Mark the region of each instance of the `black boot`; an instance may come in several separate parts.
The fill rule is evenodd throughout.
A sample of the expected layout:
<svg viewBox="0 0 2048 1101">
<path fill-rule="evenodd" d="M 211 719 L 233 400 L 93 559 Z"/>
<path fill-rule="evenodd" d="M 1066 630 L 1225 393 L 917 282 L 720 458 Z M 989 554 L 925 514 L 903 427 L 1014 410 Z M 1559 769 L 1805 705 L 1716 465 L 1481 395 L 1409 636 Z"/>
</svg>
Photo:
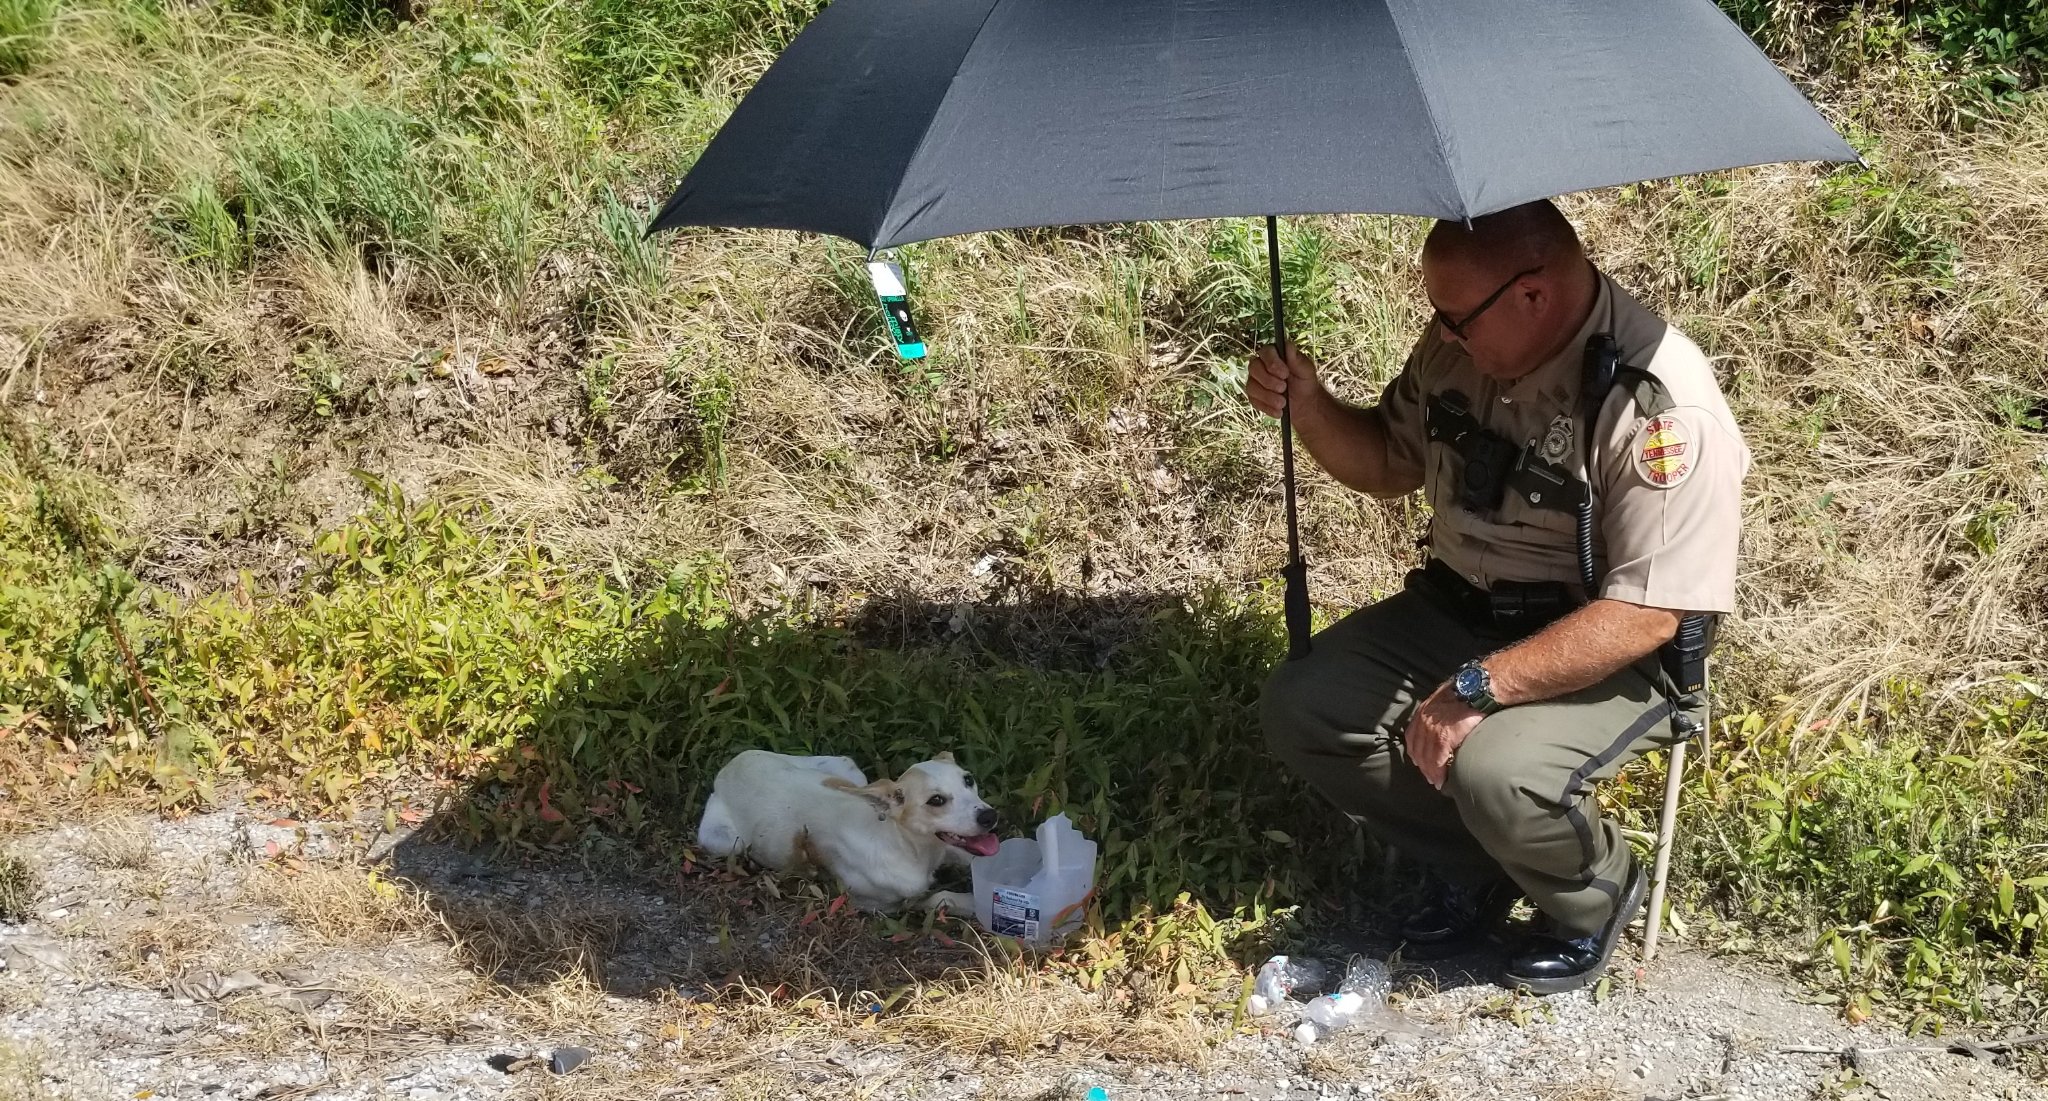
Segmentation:
<svg viewBox="0 0 2048 1101">
<path fill-rule="evenodd" d="M 1605 971 L 1624 930 L 1643 906 L 1647 877 L 1631 853 L 1630 867 L 1614 913 L 1598 932 L 1584 936 L 1563 935 L 1550 926 L 1551 931 L 1533 933 L 1507 965 L 1504 985 L 1524 988 L 1535 994 L 1549 994 L 1578 989 L 1592 983 Z"/>
<path fill-rule="evenodd" d="M 1406 944 L 1405 953 L 1409 958 L 1430 959 L 1456 954 L 1474 946 L 1503 921 L 1521 893 L 1511 879 L 1501 878 L 1478 885 L 1445 884 L 1433 900 L 1402 922 L 1397 933 Z"/>
</svg>

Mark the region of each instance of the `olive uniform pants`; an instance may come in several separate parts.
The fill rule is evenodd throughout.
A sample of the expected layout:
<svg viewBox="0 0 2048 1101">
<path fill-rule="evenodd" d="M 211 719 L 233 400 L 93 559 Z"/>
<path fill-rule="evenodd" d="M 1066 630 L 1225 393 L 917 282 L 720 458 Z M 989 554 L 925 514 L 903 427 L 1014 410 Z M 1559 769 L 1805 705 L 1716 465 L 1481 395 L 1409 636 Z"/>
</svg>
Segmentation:
<svg viewBox="0 0 2048 1101">
<path fill-rule="evenodd" d="M 1598 930 L 1612 914 L 1632 859 L 1617 825 L 1600 817 L 1591 789 L 1641 754 L 1676 741 L 1671 685 L 1654 654 L 1591 688 L 1555 699 L 1508 708 L 1482 720 L 1456 752 L 1443 790 L 1432 788 L 1406 754 L 1404 732 L 1414 708 L 1467 660 L 1501 649 L 1534 630 L 1504 631 L 1466 611 L 1438 580 L 1417 570 L 1402 593 L 1355 612 L 1316 636 L 1311 654 L 1282 664 L 1267 683 L 1261 701 L 1261 723 L 1270 747 L 1291 769 L 1379 838 L 1452 881 L 1477 884 L 1506 873 L 1538 908 L 1565 930 L 1580 936 Z"/>
</svg>

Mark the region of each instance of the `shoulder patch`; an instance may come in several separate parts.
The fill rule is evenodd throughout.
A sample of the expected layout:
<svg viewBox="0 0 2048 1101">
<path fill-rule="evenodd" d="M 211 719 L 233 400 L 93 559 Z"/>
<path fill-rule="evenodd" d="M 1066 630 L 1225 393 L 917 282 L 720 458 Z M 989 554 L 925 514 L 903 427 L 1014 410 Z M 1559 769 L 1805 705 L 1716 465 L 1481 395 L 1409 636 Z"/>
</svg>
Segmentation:
<svg viewBox="0 0 2048 1101">
<path fill-rule="evenodd" d="M 1678 418 L 1666 415 L 1650 418 L 1638 431 L 1632 454 L 1635 469 L 1650 486 L 1667 489 L 1679 485 L 1689 477 L 1697 461 L 1696 443 Z"/>
</svg>

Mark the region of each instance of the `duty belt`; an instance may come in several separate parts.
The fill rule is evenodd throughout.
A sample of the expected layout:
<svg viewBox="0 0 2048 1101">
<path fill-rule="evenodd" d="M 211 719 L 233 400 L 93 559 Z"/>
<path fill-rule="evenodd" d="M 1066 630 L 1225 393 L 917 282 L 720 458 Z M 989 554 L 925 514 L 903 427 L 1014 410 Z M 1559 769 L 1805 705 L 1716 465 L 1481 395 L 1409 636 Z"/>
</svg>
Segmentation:
<svg viewBox="0 0 2048 1101">
<path fill-rule="evenodd" d="M 1522 635 L 1533 633 L 1579 607 L 1583 602 L 1571 586 L 1560 582 L 1497 582 L 1489 589 L 1474 585 L 1440 559 L 1432 557 L 1419 573 L 1432 589 L 1442 596 L 1460 618 L 1469 624 Z"/>
</svg>

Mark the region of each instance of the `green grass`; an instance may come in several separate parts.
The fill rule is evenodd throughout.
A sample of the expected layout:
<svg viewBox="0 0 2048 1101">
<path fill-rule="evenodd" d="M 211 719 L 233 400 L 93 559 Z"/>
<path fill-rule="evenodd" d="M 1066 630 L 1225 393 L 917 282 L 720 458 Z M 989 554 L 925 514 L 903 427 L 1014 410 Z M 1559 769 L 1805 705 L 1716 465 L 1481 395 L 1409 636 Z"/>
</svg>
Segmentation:
<svg viewBox="0 0 2048 1101">
<path fill-rule="evenodd" d="M 649 109 L 661 109 L 687 93 L 717 60 L 745 47 L 778 51 L 817 10 L 816 0 L 736 0 L 711 4 L 698 0 L 594 0 L 562 8 L 564 65 L 575 87 L 608 109 L 646 100 Z"/>
<path fill-rule="evenodd" d="M 51 35 L 57 6 L 55 0 L 0 0 L 0 79 L 19 75 L 30 71 L 40 59 L 45 41 Z"/>
<path fill-rule="evenodd" d="M 1722 758 L 1707 783 L 1689 794 L 1681 827 L 1690 838 L 1680 873 L 1703 902 L 1756 924 L 1805 930 L 1813 947 L 1805 962 L 1837 997 L 1868 1014 L 1876 1002 L 1906 1007 L 1924 1027 L 1944 1016 L 2034 1018 L 2048 1009 L 2040 978 L 2048 972 L 2048 691 L 2015 679 L 1964 728 L 1936 740 L 1908 692 L 1897 697 L 1897 716 L 1866 726 L 1808 731 L 1802 753 L 1796 726 L 1771 726 L 1753 714 L 1723 728 Z"/>
<path fill-rule="evenodd" d="M 434 255 L 442 229 L 432 200 L 437 191 L 408 133 L 407 117 L 389 109 L 366 105 L 348 105 L 264 119 L 243 137 L 235 156 L 235 173 L 254 239 L 261 248 L 330 250 L 346 254 L 365 247 L 390 255 Z"/>
</svg>

